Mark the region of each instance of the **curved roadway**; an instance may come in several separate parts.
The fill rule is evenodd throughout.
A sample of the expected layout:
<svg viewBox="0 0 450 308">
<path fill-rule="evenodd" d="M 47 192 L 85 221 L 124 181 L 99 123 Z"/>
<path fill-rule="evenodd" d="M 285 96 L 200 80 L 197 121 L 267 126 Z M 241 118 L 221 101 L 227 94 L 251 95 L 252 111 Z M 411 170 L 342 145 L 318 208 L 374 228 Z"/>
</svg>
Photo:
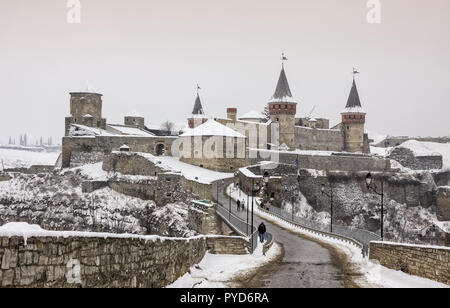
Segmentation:
<svg viewBox="0 0 450 308">
<path fill-rule="evenodd" d="M 267 231 L 273 234 L 275 242 L 280 243 L 284 249 L 284 255 L 282 259 L 264 270 L 247 283 L 251 286 L 273 288 L 337 288 L 344 287 L 344 276 L 339 268 L 333 263 L 330 251 L 317 243 L 299 236 L 287 230 L 260 217 L 254 214 L 254 225 L 257 227 L 263 221 L 267 227 Z M 228 209 L 229 205 L 229 197 L 225 195 L 224 189 L 219 189 L 219 203 Z M 246 222 L 247 216 L 246 211 L 237 212 L 236 203 L 232 200 L 232 211 Z"/>
</svg>

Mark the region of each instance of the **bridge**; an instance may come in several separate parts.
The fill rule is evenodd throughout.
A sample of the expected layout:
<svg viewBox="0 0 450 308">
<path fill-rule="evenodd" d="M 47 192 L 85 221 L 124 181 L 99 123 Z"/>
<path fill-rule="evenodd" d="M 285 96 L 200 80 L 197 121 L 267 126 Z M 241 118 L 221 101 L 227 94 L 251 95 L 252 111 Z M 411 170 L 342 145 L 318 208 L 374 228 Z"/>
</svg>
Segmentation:
<svg viewBox="0 0 450 308">
<path fill-rule="evenodd" d="M 363 255 L 368 253 L 370 242 L 381 239 L 378 235 L 364 230 L 342 226 L 333 226 L 333 233 L 329 232 L 330 226 L 302 219 L 291 214 L 279 208 L 272 207 L 268 210 L 261 209 L 255 201 L 254 207 L 266 215 L 254 215 L 254 226 L 258 226 L 263 221 L 269 233 L 265 244 L 267 248 L 274 240 L 283 246 L 284 254 L 283 259 L 267 269 L 264 273 L 252 280 L 247 287 L 286 287 L 290 288 L 341 287 L 350 287 L 352 283 L 335 250 L 324 244 L 297 234 L 274 223 L 273 220 L 281 220 L 307 232 L 354 245 L 360 248 Z M 240 235 L 247 236 L 252 243 L 252 252 L 257 248 L 258 242 L 258 236 L 256 228 L 251 229 L 251 225 L 247 223 L 247 211 L 237 211 L 237 204 L 226 192 L 226 188 L 233 183 L 233 178 L 228 180 L 215 182 L 213 187 L 217 213 Z M 273 217 L 271 220 L 262 218 L 262 216 Z"/>
</svg>

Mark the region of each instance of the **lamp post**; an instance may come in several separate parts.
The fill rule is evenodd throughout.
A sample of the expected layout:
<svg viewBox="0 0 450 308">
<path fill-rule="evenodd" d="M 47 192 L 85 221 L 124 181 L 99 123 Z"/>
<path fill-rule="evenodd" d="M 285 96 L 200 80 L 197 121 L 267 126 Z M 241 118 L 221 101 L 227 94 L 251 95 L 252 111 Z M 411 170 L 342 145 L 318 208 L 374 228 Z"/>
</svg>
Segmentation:
<svg viewBox="0 0 450 308">
<path fill-rule="evenodd" d="M 300 170 L 298 170 L 297 176 L 297 180 L 299 187 L 298 186 L 299 191 L 298 196 L 300 200 L 301 197 L 301 190 L 300 188 L 302 177 L 300 174 Z M 292 219 L 294 222 L 294 203 L 292 206 L 292 213 L 293 219 Z"/>
<path fill-rule="evenodd" d="M 264 172 L 263 177 L 263 181 L 265 189 L 266 196 L 266 200 L 265 201 L 269 202 L 269 186 L 270 176 L 269 172 L 265 171 L 267 172 Z"/>
<path fill-rule="evenodd" d="M 330 182 L 330 193 L 327 193 L 325 189 L 325 184 L 321 184 L 321 191 L 322 195 L 325 195 L 329 197 L 330 199 L 330 206 L 331 210 L 330 211 L 331 221 L 330 228 L 330 232 L 333 233 L 333 190 Z"/>
<path fill-rule="evenodd" d="M 383 179 L 380 179 L 381 185 L 381 192 L 378 192 L 377 189 L 378 187 L 373 182 L 373 177 L 371 173 L 369 172 L 366 177 L 365 182 L 366 180 L 366 185 L 368 190 L 371 190 L 378 195 L 381 196 L 381 218 L 380 222 L 381 234 L 381 239 L 383 242 L 384 238 L 384 183 Z"/>
<path fill-rule="evenodd" d="M 231 198 L 232 191 L 230 188 L 229 199 L 229 221 L 231 221 L 231 204 L 232 196 Z"/>
<path fill-rule="evenodd" d="M 253 232 L 254 222 L 254 194 L 260 190 L 260 184 L 258 183 L 255 184 L 254 182 L 254 178 L 252 178 L 252 203 L 251 220 L 251 232 Z"/>
</svg>

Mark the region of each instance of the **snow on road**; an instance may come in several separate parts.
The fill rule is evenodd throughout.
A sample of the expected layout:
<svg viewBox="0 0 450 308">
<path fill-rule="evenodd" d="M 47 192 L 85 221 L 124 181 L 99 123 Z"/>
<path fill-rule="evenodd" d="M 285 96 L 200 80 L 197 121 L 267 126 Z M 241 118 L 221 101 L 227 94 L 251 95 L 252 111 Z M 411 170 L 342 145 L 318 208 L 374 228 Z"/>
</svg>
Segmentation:
<svg viewBox="0 0 450 308">
<path fill-rule="evenodd" d="M 4 165 L 4 168 L 27 168 L 33 165 L 54 165 L 56 162 L 60 153 L 61 152 L 38 152 L 17 150 L 0 148 L 0 169 L 1 171 Z"/>
<path fill-rule="evenodd" d="M 207 253 L 201 263 L 191 268 L 189 272 L 167 287 L 168 288 L 222 288 L 233 287 L 233 280 L 240 276 L 244 275 L 258 268 L 266 265 L 278 257 L 282 251 L 278 244 L 274 244 L 264 256 L 262 253 L 262 245 L 258 245 L 258 247 L 253 255 L 215 255 Z"/>
</svg>

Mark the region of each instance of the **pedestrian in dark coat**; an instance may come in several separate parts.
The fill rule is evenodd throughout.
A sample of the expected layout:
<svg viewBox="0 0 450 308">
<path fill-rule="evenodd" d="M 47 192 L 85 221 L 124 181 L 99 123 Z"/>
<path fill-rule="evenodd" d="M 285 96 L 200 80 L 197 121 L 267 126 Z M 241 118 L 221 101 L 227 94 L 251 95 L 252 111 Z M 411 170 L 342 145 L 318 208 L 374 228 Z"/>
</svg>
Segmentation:
<svg viewBox="0 0 450 308">
<path fill-rule="evenodd" d="M 266 231 L 266 227 L 264 223 L 262 222 L 258 228 L 258 230 L 260 238 L 261 243 L 264 243 L 264 239 Z"/>
<path fill-rule="evenodd" d="M 241 203 L 239 199 L 236 203 L 237 203 L 237 211 L 239 212 L 241 208 Z"/>
</svg>

